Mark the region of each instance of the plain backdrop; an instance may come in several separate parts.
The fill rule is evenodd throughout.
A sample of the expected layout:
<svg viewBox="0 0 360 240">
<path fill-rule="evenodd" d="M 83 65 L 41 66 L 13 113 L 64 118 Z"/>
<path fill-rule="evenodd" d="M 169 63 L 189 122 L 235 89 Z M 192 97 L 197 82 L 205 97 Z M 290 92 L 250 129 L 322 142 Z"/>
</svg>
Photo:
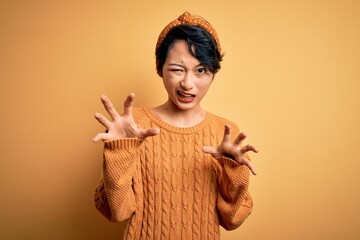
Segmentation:
<svg viewBox="0 0 360 240">
<path fill-rule="evenodd" d="M 234 231 L 221 231 L 222 239 L 271 240 L 351 240 L 360 239 L 360 176 L 359 172 L 360 164 L 360 1 L 343 0 L 285 1 L 250 0 L 144 1 L 83 1 L 1 0 L 0 8 L 0 239 L 69 239 L 121 239 L 124 223 L 110 223 L 96 211 L 93 202 L 93 192 L 99 178 L 102 165 L 102 143 L 92 143 L 91 139 L 97 133 L 105 130 L 92 118 L 95 112 L 105 113 L 99 99 L 102 94 L 108 95 L 121 112 L 124 98 L 131 92 L 136 93 L 135 106 L 152 107 L 163 103 L 167 99 L 161 79 L 156 75 L 154 49 L 158 35 L 165 25 L 186 11 L 203 16 L 217 29 L 225 55 L 222 67 L 203 102 L 203 107 L 209 111 L 230 119 L 248 134 L 247 142 L 259 147 L 260 153 L 251 155 L 259 174 L 251 179 L 251 190 L 255 205 L 253 213 L 241 227 Z"/>
</svg>

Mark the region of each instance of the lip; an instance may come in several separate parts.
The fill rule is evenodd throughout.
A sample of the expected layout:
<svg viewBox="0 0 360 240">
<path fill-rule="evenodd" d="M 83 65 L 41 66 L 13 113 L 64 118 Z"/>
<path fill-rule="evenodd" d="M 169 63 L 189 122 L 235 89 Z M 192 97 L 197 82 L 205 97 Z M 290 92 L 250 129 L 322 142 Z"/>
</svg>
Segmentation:
<svg viewBox="0 0 360 240">
<path fill-rule="evenodd" d="M 189 93 L 182 91 L 178 90 L 177 93 L 177 97 L 180 102 L 185 103 L 189 103 L 193 102 L 196 96 L 197 95 Z"/>
<path fill-rule="evenodd" d="M 187 96 L 195 97 L 197 95 L 190 93 L 186 92 L 179 90 L 178 89 L 177 93 L 182 95 Z"/>
</svg>

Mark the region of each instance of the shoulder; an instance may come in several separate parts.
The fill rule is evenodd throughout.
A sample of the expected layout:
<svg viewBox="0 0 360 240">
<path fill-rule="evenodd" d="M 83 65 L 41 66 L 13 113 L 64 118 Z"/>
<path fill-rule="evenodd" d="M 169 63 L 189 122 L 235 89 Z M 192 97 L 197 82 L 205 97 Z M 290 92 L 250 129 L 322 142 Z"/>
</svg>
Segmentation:
<svg viewBox="0 0 360 240">
<path fill-rule="evenodd" d="M 145 118 L 147 118 L 147 116 L 145 108 L 133 108 L 132 111 L 133 117 L 135 121 L 136 122 L 140 121 Z"/>
<path fill-rule="evenodd" d="M 212 125 L 214 125 L 214 127 L 223 129 L 225 125 L 226 124 L 230 125 L 231 128 L 233 132 L 239 132 L 239 128 L 237 124 L 231 120 L 228 119 L 214 114 L 209 112 L 207 113 L 209 116 L 211 126 Z"/>
<path fill-rule="evenodd" d="M 142 118 L 145 114 L 146 116 L 145 110 L 144 108 L 132 108 L 132 112 L 134 120 L 136 120 Z"/>
<path fill-rule="evenodd" d="M 132 111 L 133 117 L 136 124 L 142 127 L 147 127 L 149 124 L 150 120 L 147 114 L 147 112 L 146 108 L 133 108 Z"/>
</svg>

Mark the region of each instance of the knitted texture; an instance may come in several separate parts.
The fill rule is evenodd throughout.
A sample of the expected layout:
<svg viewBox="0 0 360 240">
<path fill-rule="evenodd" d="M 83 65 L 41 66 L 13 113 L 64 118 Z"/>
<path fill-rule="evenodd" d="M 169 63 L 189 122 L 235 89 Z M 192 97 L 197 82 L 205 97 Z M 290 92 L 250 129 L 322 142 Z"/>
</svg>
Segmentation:
<svg viewBox="0 0 360 240">
<path fill-rule="evenodd" d="M 158 38 L 156 46 L 156 52 L 164 39 L 167 35 L 171 29 L 179 25 L 187 24 L 188 25 L 199 26 L 204 29 L 212 35 L 217 44 L 219 53 L 221 54 L 222 49 L 221 48 L 220 41 L 219 39 L 216 31 L 210 23 L 201 17 L 192 15 L 188 12 L 186 11 L 180 16 L 176 19 L 171 22 L 163 29 Z"/>
<path fill-rule="evenodd" d="M 133 112 L 134 118 L 138 125 L 143 128 L 159 127 L 161 132 L 157 136 L 149 137 L 145 140 L 133 139 L 122 139 L 105 142 L 104 151 L 103 175 L 94 194 L 96 208 L 107 218 L 112 221 L 121 221 L 128 220 L 127 228 L 123 239 L 197 239 L 220 239 L 219 224 L 229 230 L 234 229 L 241 225 L 251 212 L 253 204 L 248 189 L 250 172 L 247 167 L 240 165 L 233 160 L 225 157 L 215 158 L 202 152 L 202 147 L 210 145 L 215 146 L 221 143 L 223 137 L 224 125 L 229 123 L 232 127 L 232 137 L 236 137 L 239 132 L 237 126 L 227 120 L 208 113 L 204 121 L 192 128 L 180 128 L 174 127 L 162 121 L 149 110 L 144 108 L 134 108 Z"/>
</svg>

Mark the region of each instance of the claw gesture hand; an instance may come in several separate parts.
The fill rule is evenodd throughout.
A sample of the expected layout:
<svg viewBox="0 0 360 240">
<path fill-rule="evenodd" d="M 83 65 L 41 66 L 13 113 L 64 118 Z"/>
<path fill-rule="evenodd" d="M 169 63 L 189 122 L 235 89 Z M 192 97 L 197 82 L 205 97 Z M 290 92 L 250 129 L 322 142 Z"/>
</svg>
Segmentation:
<svg viewBox="0 0 360 240">
<path fill-rule="evenodd" d="M 132 111 L 132 105 L 134 100 L 135 94 L 131 93 L 126 99 L 124 103 L 124 111 L 122 115 L 118 113 L 108 97 L 104 95 L 100 98 L 106 110 L 111 117 L 112 121 L 108 120 L 106 117 L 99 113 L 95 113 L 95 117 L 99 123 L 103 125 L 107 129 L 105 133 L 98 133 L 93 139 L 94 142 L 101 140 L 105 141 L 126 138 L 133 138 L 144 139 L 150 136 L 156 135 L 161 131 L 157 128 L 153 128 L 147 129 L 138 128 L 133 118 Z"/>
<path fill-rule="evenodd" d="M 227 156 L 233 159 L 237 162 L 242 165 L 246 165 L 251 171 L 255 175 L 257 174 L 255 169 L 253 165 L 249 160 L 245 158 L 244 154 L 250 151 L 257 153 L 258 151 L 254 146 L 250 145 L 246 145 L 242 148 L 240 145 L 246 137 L 246 133 L 240 133 L 237 137 L 233 142 L 230 141 L 231 129 L 230 125 L 226 124 L 225 127 L 223 140 L 222 140 L 221 144 L 217 147 L 204 146 L 202 151 L 215 157 Z"/>
</svg>

